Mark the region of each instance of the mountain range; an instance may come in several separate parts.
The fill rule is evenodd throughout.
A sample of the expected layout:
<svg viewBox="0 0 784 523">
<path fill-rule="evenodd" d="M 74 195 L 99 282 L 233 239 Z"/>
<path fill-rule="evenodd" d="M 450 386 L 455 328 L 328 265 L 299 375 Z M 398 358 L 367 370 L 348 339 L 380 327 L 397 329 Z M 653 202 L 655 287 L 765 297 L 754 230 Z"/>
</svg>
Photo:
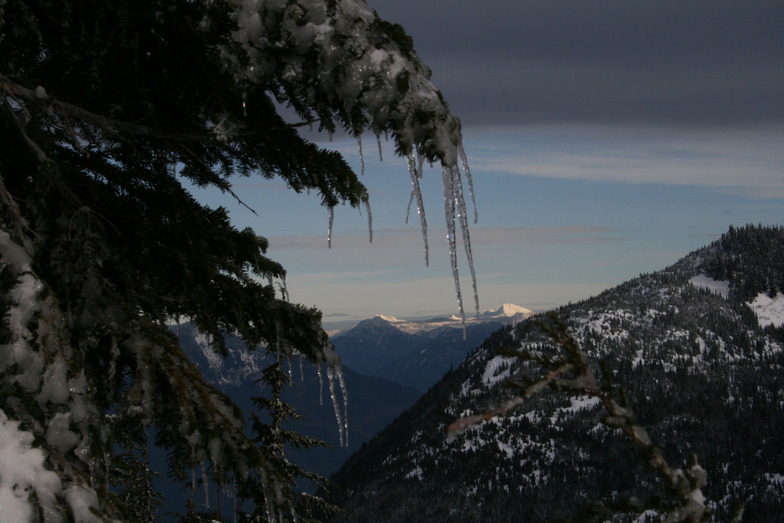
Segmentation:
<svg viewBox="0 0 784 523">
<path fill-rule="evenodd" d="M 349 456 L 419 398 L 423 392 L 454 365 L 458 365 L 488 334 L 531 315 L 531 311 L 515 305 L 507 304 L 466 321 L 464 331 L 462 320 L 454 316 L 448 317 L 406 320 L 381 315 L 365 320 L 333 337 L 331 341 L 343 359 L 342 372 L 349 400 L 343 405 L 340 391 L 336 389 L 337 408 L 348 421 L 347 434 L 342 433 L 343 420 L 337 420 L 325 370 L 297 360 L 292 362 L 288 370 L 293 386 L 284 391 L 282 399 L 292 405 L 303 418 L 289 427 L 301 433 L 327 443 L 331 448 L 289 449 L 289 459 L 310 471 L 326 476 L 336 471 Z M 209 346 L 209 340 L 190 323 L 169 326 L 190 360 L 194 362 L 208 381 L 228 396 L 247 413 L 251 411 L 251 396 L 265 394 L 256 383 L 263 369 L 271 363 L 265 351 L 248 351 L 236 336 L 225 335 L 227 358 L 216 354 Z M 181 510 L 182 488 L 170 480 L 162 479 L 157 484 L 167 497 L 162 512 Z M 153 462 L 163 462 L 166 458 L 156 449 L 152 449 Z"/>
<path fill-rule="evenodd" d="M 744 521 L 779 522 L 784 511 L 784 299 L 784 227 L 731 227 L 720 239 L 660 271 L 640 276 L 586 300 L 553 311 L 588 357 L 595 374 L 620 394 L 671 465 L 682 470 L 700 470 L 689 464 L 692 454 L 706 473 L 707 483 L 693 497 L 698 502 L 703 495 L 717 520 L 727 520 L 736 507 L 744 505 Z M 526 399 L 504 416 L 493 415 L 504 402 L 517 402 L 509 380 L 537 379 L 544 371 L 536 362 L 558 362 L 559 348 L 539 327 L 544 318 L 538 315 L 496 331 L 375 438 L 367 443 L 331 478 L 339 487 L 326 495 L 347 512 L 337 521 L 411 522 L 544 521 L 566 518 L 598 500 L 607 500 L 603 507 L 642 502 L 657 508 L 641 516 L 595 516 L 608 521 L 647 521 L 668 510 L 668 486 L 646 466 L 646 458 L 616 427 L 595 397 L 544 392 Z M 447 438 L 446 427 L 465 417 L 480 421 Z M 513 356 L 524 352 L 538 361 Z"/>
<path fill-rule="evenodd" d="M 403 320 L 381 315 L 360 322 L 352 328 L 335 335 L 331 339 L 344 365 L 362 374 L 383 377 L 424 391 L 452 367 L 460 364 L 465 358 L 469 351 L 477 347 L 481 341 L 504 325 L 518 322 L 534 314 L 531 310 L 512 304 L 505 304 L 497 309 L 485 312 L 463 324 L 460 318 L 454 316 L 421 320 Z"/>
</svg>

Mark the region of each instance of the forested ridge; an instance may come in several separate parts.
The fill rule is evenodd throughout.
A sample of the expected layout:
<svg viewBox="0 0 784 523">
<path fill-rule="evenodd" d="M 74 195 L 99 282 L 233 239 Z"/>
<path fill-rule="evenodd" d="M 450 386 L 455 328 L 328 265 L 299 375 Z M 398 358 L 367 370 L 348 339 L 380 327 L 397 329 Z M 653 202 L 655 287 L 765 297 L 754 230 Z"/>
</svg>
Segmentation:
<svg viewBox="0 0 784 523">
<path fill-rule="evenodd" d="M 626 389 L 640 425 L 646 427 L 669 461 L 683 467 L 692 451 L 707 472 L 707 485 L 702 489 L 717 520 L 726 520 L 738 504 L 745 505 L 744 521 L 777 521 L 784 507 L 784 464 L 780 451 L 784 442 L 784 356 L 782 327 L 760 327 L 753 310 L 746 304 L 749 294 L 731 290 L 728 299 L 689 282 L 695 275 L 722 276 L 716 269 L 719 260 L 733 260 L 733 270 L 726 274 L 730 289 L 748 289 L 747 282 L 773 278 L 784 269 L 784 259 L 769 256 L 784 245 L 783 228 L 749 226 L 732 229 L 717 241 L 661 271 L 643 275 L 586 300 L 559 308 L 556 312 L 594 362 L 605 360 L 614 381 Z M 490 410 L 511 396 L 503 381 L 532 371 L 516 359 L 497 355 L 495 349 L 514 347 L 543 351 L 549 342 L 532 319 L 512 328 L 506 328 L 491 336 L 458 368 L 448 374 L 415 405 L 357 453 L 333 479 L 340 487 L 334 496 L 349 513 L 342 521 L 545 521 L 565 516 L 598 499 L 634 496 L 645 500 L 661 492 L 661 480 L 647 468 L 637 449 L 619 433 L 601 424 L 601 410 L 595 401 L 549 394 L 536 395 L 509 413 L 465 430 L 448 443 L 445 428 L 457 418 Z M 765 285 L 756 288 L 759 294 L 770 291 Z"/>
</svg>

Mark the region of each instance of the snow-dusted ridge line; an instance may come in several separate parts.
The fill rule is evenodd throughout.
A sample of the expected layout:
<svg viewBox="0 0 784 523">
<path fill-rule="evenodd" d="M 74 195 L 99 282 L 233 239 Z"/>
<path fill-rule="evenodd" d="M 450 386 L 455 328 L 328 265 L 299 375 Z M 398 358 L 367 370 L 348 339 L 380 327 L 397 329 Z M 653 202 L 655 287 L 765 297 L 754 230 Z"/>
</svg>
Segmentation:
<svg viewBox="0 0 784 523">
<path fill-rule="evenodd" d="M 403 319 L 378 313 L 372 318 L 386 321 L 403 332 L 412 333 L 430 330 L 443 327 L 463 328 L 463 319 L 457 314 L 437 318 L 421 319 Z M 493 309 L 480 313 L 479 318 L 466 318 L 465 323 L 469 325 L 490 321 L 498 321 L 504 323 L 520 321 L 536 314 L 529 309 L 506 302 L 497 309 Z M 354 326 L 331 333 L 331 337 L 338 336 L 354 327 Z"/>
</svg>

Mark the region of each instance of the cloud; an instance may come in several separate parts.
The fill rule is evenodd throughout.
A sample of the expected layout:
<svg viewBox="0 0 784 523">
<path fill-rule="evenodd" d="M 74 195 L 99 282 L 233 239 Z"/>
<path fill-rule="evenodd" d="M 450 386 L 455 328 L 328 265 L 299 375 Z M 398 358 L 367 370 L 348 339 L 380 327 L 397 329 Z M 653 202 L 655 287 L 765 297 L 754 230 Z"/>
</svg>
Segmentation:
<svg viewBox="0 0 784 523">
<path fill-rule="evenodd" d="M 435 315 L 454 313 L 458 311 L 454 293 L 454 283 L 449 277 L 435 277 L 404 281 L 376 281 L 370 284 L 362 274 L 358 273 L 347 279 L 344 274 L 334 279 L 328 274 L 296 274 L 289 283 L 289 290 L 292 301 L 320 307 L 326 316 L 346 316 L 358 318 L 369 318 L 376 314 L 387 314 L 401 317 Z M 496 278 L 490 274 L 482 275 L 479 288 L 480 310 L 494 309 L 504 303 L 513 303 L 536 310 L 548 310 L 571 301 L 576 301 L 596 295 L 620 281 L 588 281 L 576 279 L 572 281 L 532 281 L 526 282 L 512 281 L 504 274 Z M 466 314 L 472 316 L 474 308 L 469 289 L 464 289 L 463 297 Z"/>
<path fill-rule="evenodd" d="M 368 242 L 367 231 L 358 230 L 343 232 L 338 236 L 333 238 L 333 248 L 328 250 L 325 236 L 289 237 L 281 237 L 269 238 L 272 251 L 314 249 L 322 256 L 339 257 L 346 256 L 357 264 L 366 264 L 378 257 L 394 264 L 400 259 L 410 260 L 411 252 L 423 252 L 423 240 L 419 230 L 411 229 L 387 229 L 374 232 L 374 241 L 371 246 Z M 537 227 L 485 227 L 478 224 L 470 226 L 470 233 L 473 245 L 480 246 L 484 249 L 491 245 L 510 245 L 529 244 L 552 245 L 573 245 L 624 241 L 628 230 L 612 227 L 581 225 L 572 225 Z M 430 248 L 437 256 L 446 256 L 445 229 L 431 228 L 429 232 Z M 357 257 L 359 249 L 361 256 Z"/>
<path fill-rule="evenodd" d="M 602 243 L 624 241 L 623 233 L 628 232 L 618 228 L 578 225 L 569 225 L 565 226 L 537 227 L 495 227 L 491 228 L 475 227 L 471 230 L 473 244 L 486 248 L 487 244 L 517 246 L 524 244 L 571 245 L 594 243 Z"/>
<path fill-rule="evenodd" d="M 784 178 L 781 174 L 784 163 L 784 127 L 739 130 L 723 129 L 693 131 L 669 127 L 653 128 L 584 126 L 580 127 L 543 126 L 531 128 L 486 129 L 468 137 L 470 160 L 474 170 L 536 177 L 591 181 L 701 186 L 735 192 L 744 196 L 760 198 L 784 198 Z"/>
<path fill-rule="evenodd" d="M 694 126 L 737 125 L 784 122 L 784 68 L 784 36 L 779 23 L 784 17 L 784 4 L 777 0 L 750 2 L 695 0 L 687 2 L 654 2 L 638 0 L 608 0 L 600 3 L 577 0 L 552 1 L 499 1 L 452 0 L 447 4 L 405 0 L 375 0 L 372 4 L 384 16 L 401 23 L 412 34 L 416 49 L 434 71 L 434 80 L 466 125 L 552 123 L 676 124 Z"/>
</svg>

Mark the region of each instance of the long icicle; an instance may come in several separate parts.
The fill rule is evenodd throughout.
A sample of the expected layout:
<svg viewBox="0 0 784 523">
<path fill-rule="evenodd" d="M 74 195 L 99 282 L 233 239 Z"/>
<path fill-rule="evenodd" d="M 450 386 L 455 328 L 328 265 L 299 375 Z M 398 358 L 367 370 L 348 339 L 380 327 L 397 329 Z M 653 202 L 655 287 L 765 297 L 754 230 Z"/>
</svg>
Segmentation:
<svg viewBox="0 0 784 523">
<path fill-rule="evenodd" d="M 348 392 L 341 366 L 336 366 L 335 371 L 343 398 L 343 409 L 344 407 L 343 415 L 344 437 L 344 446 L 348 447 L 349 430 L 348 419 Z"/>
<path fill-rule="evenodd" d="M 344 425 L 337 398 L 335 388 L 335 367 L 328 365 L 327 368 L 327 373 L 329 390 L 338 427 L 339 442 L 339 446 L 344 446 Z"/>
<path fill-rule="evenodd" d="M 406 212 L 405 219 L 405 223 L 408 224 L 409 222 L 410 210 L 415 197 L 415 192 L 412 188 L 409 199 Z"/>
<path fill-rule="evenodd" d="M 469 227 L 466 204 L 463 191 L 462 182 L 459 169 L 456 167 L 452 168 L 453 186 L 455 198 L 457 205 L 457 212 L 460 223 L 464 248 L 472 281 L 474 304 L 476 317 L 479 318 L 479 304 L 476 273 L 475 272 L 471 245 Z"/>
<path fill-rule="evenodd" d="M 317 368 L 317 373 L 319 381 L 319 405 L 323 405 L 323 377 L 320 364 L 318 364 L 316 368 Z"/>
<path fill-rule="evenodd" d="M 209 489 L 209 480 L 207 474 L 206 465 L 202 460 L 201 464 L 201 470 L 203 481 L 204 487 L 205 503 L 205 507 L 208 511 L 210 510 Z"/>
<path fill-rule="evenodd" d="M 466 334 L 465 327 L 465 316 L 461 291 L 460 286 L 457 259 L 456 234 L 456 215 L 454 167 L 450 167 L 444 166 L 442 170 L 442 179 L 444 190 L 444 202 L 445 216 L 447 228 L 447 237 L 453 278 L 455 283 L 455 287 L 458 305 L 463 326 L 464 338 Z"/>
<path fill-rule="evenodd" d="M 474 212 L 474 223 L 478 223 L 478 208 L 476 202 L 473 180 L 464 148 L 463 148 L 462 143 L 458 148 L 458 157 L 464 172 L 470 195 Z"/>
<path fill-rule="evenodd" d="M 331 248 L 333 230 L 334 218 L 334 207 L 330 205 L 328 208 L 328 233 L 327 237 L 328 243 L 328 248 L 332 249 Z"/>
<path fill-rule="evenodd" d="M 361 135 L 357 133 L 357 138 L 356 136 L 358 147 L 358 151 L 360 162 L 360 171 L 362 177 L 365 173 L 365 163 L 363 151 L 363 145 Z"/>
<path fill-rule="evenodd" d="M 362 198 L 366 208 L 368 223 L 369 243 L 373 243 L 373 229 L 372 212 L 370 204 L 370 200 L 368 195 L 369 194 L 365 193 Z"/>
<path fill-rule="evenodd" d="M 417 165 L 417 157 L 412 153 L 407 156 L 408 167 L 412 182 L 412 190 L 417 202 L 417 211 L 419 215 L 425 250 L 425 258 L 426 266 L 429 266 L 429 248 L 427 234 L 427 223 L 421 190 L 420 181 L 422 174 L 422 163 L 421 158 Z"/>
</svg>

